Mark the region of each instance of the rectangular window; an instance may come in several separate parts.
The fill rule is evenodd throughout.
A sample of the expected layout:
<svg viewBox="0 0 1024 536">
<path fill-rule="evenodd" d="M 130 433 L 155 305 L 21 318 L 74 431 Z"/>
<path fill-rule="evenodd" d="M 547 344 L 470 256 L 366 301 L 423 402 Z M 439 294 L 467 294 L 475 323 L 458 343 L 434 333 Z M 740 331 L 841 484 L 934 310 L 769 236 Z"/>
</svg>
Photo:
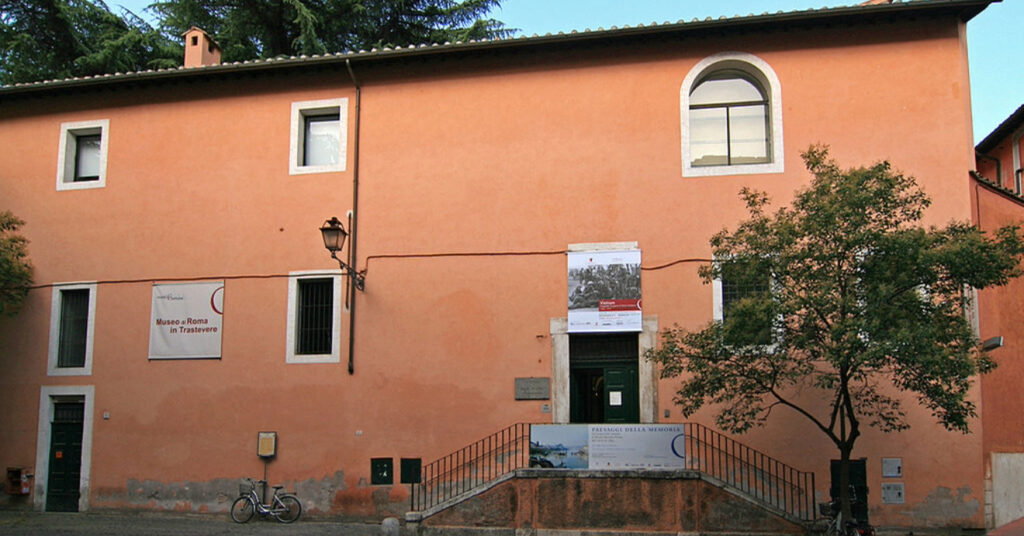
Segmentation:
<svg viewBox="0 0 1024 536">
<path fill-rule="evenodd" d="M 76 160 L 75 171 L 73 181 L 77 182 L 98 180 L 100 171 L 100 157 L 101 135 L 97 134 L 95 135 L 82 135 L 76 137 L 77 148 L 76 149 Z"/>
<path fill-rule="evenodd" d="M 53 286 L 48 367 L 48 375 L 87 375 L 91 374 L 95 308 L 96 283 L 86 283 L 84 284 L 61 284 Z"/>
<path fill-rule="evenodd" d="M 61 136 L 59 142 L 57 182 L 57 190 L 69 190 L 105 187 L 108 139 L 109 120 L 84 121 L 61 124 Z"/>
<path fill-rule="evenodd" d="M 287 347 L 286 362 L 291 363 L 336 363 L 340 361 L 341 288 L 340 270 L 309 272 L 292 272 L 289 278 L 287 332 Z"/>
<path fill-rule="evenodd" d="M 333 301 L 333 283 L 331 279 L 305 279 L 298 282 L 299 295 L 297 304 L 298 316 L 296 354 L 302 355 L 330 353 L 333 321 L 332 309 Z"/>
<path fill-rule="evenodd" d="M 74 289 L 72 290 L 60 290 L 61 296 L 60 329 L 59 329 L 57 366 L 61 368 L 76 367 L 84 367 L 85 359 L 88 325 L 89 301 L 89 289 Z"/>
<path fill-rule="evenodd" d="M 346 171 L 347 133 L 347 98 L 322 100 L 297 102 L 292 103 L 289 159 L 289 171 L 291 175 L 302 174 Z"/>
<path fill-rule="evenodd" d="M 327 115 L 308 116 L 304 118 L 305 128 L 303 162 L 303 166 L 332 166 L 337 164 L 340 157 L 338 149 L 339 143 L 339 120 L 338 113 Z"/>
<path fill-rule="evenodd" d="M 746 298 L 771 292 L 771 278 L 766 274 L 752 274 L 748 272 L 751 268 L 737 262 L 724 262 L 721 267 L 721 278 L 715 281 L 715 319 L 723 322 L 726 340 L 731 344 L 740 346 L 772 344 L 773 336 L 773 313 L 766 311 L 762 314 L 758 314 L 757 305 L 740 303 Z M 730 311 L 740 306 L 744 306 L 743 324 L 730 322 Z"/>
</svg>

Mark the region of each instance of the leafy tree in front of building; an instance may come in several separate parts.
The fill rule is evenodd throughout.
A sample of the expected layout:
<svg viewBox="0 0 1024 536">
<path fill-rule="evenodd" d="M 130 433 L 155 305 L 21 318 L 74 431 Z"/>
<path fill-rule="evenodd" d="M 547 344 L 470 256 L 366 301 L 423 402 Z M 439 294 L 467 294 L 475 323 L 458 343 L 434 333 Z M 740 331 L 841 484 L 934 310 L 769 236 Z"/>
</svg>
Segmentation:
<svg viewBox="0 0 1024 536">
<path fill-rule="evenodd" d="M 8 211 L 0 211 L 0 315 L 14 315 L 19 309 L 33 281 L 32 276 L 32 266 L 28 260 L 27 249 L 27 240 L 16 233 L 24 223 Z"/>
<path fill-rule="evenodd" d="M 0 0 L 0 84 L 6 85 L 55 79 L 173 67 L 181 64 L 182 48 L 176 41 L 169 40 L 140 18 L 126 10 L 120 15 L 113 13 L 102 0 Z"/>
<path fill-rule="evenodd" d="M 823 147 L 812 147 L 802 155 L 814 178 L 808 187 L 798 192 L 791 206 L 770 213 L 767 195 L 745 188 L 742 193 L 750 216 L 733 231 L 723 230 L 710 240 L 715 258 L 724 261 L 702 267 L 700 274 L 706 283 L 727 275 L 737 287 L 762 290 L 743 293 L 729 304 L 722 319 L 695 331 L 676 326 L 663 331 L 661 346 L 647 356 L 661 364 L 662 378 L 683 378 L 674 400 L 688 417 L 707 405 L 715 405 L 717 426 L 736 434 L 764 424 L 773 412 L 782 407 L 801 416 L 834 443 L 839 452 L 841 504 L 844 517 L 850 518 L 849 460 L 864 425 L 889 433 L 909 428 L 905 403 L 920 403 L 947 429 L 967 433 L 969 420 L 977 413 L 969 394 L 974 376 L 992 370 L 996 363 L 981 350 L 969 317 L 976 289 L 1002 285 L 1019 275 L 1024 243 L 1016 226 L 1003 228 L 989 235 L 967 223 L 951 223 L 943 227 L 924 227 L 921 222 L 930 201 L 912 178 L 893 170 L 887 161 L 865 168 L 842 170 Z M 760 328 L 770 321 L 770 340 L 753 345 L 736 334 Z"/>
<path fill-rule="evenodd" d="M 501 37 L 513 33 L 500 22 L 488 17 L 489 12 L 500 5 L 499 0 L 250 0 L 167 0 L 155 2 L 150 8 L 159 17 L 159 25 L 169 39 L 197 25 L 213 36 L 221 46 L 224 61 L 237 61 L 280 56 L 307 55 L 362 50 L 376 47 L 439 43 Z"/>
</svg>

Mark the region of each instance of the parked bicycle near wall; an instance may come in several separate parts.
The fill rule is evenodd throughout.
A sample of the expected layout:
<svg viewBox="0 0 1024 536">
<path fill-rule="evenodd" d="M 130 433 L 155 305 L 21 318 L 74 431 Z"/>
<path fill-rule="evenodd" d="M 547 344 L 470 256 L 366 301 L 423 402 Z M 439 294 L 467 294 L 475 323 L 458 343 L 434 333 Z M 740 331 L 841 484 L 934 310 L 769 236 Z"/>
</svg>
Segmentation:
<svg viewBox="0 0 1024 536">
<path fill-rule="evenodd" d="M 234 502 L 230 511 L 231 519 L 237 523 L 245 523 L 251 520 L 257 512 L 262 516 L 270 515 L 282 523 L 290 523 L 296 521 L 300 516 L 302 509 L 301 503 L 295 495 L 290 493 L 279 493 L 283 486 L 273 486 L 274 491 L 271 500 L 264 505 L 256 491 L 256 483 L 260 484 L 265 492 L 267 482 L 263 480 L 256 481 L 246 477 L 240 484 L 240 495 Z"/>
<path fill-rule="evenodd" d="M 825 536 L 873 536 L 876 534 L 870 524 L 853 519 L 843 518 L 838 498 L 830 502 L 819 503 L 819 513 L 829 519 L 828 525 L 825 531 Z M 851 506 L 859 504 L 862 499 L 858 498 L 855 487 L 850 485 L 850 496 Z"/>
</svg>

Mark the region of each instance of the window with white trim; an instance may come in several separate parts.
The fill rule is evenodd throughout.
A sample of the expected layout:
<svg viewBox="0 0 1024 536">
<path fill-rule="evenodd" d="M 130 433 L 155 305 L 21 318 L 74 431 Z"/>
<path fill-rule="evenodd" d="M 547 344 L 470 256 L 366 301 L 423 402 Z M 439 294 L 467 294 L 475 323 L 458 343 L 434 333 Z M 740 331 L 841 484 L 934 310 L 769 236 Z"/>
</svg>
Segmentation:
<svg viewBox="0 0 1024 536">
<path fill-rule="evenodd" d="M 714 319 L 722 323 L 726 342 L 735 346 L 762 346 L 771 344 L 774 339 L 774 315 L 768 311 L 761 315 L 743 314 L 747 321 L 743 326 L 730 321 L 730 311 L 738 307 L 757 307 L 762 304 L 743 301 L 747 298 L 771 292 L 771 276 L 750 271 L 757 268 L 742 264 L 738 261 L 720 261 L 720 277 L 713 281 L 714 301 Z"/>
<path fill-rule="evenodd" d="M 73 190 L 105 187 L 109 125 L 109 119 L 90 121 L 62 123 L 59 142 L 57 181 L 57 190 Z"/>
<path fill-rule="evenodd" d="M 290 174 L 301 174 L 346 171 L 347 139 L 347 98 L 325 100 L 296 102 L 292 103 L 290 138 L 289 165 Z"/>
<path fill-rule="evenodd" d="M 93 343 L 95 324 L 96 283 L 92 283 L 57 284 L 52 288 L 51 315 L 47 369 L 49 375 L 90 375 L 92 367 Z"/>
<path fill-rule="evenodd" d="M 286 363 L 340 363 L 340 324 L 342 291 L 340 270 L 316 272 L 290 272 L 288 294 L 287 345 Z"/>
<path fill-rule="evenodd" d="M 769 65 L 758 57 L 746 53 L 730 52 L 713 55 L 699 62 L 687 75 L 681 88 L 681 119 L 683 176 L 691 177 L 784 172 L 780 85 L 777 77 Z"/>
</svg>

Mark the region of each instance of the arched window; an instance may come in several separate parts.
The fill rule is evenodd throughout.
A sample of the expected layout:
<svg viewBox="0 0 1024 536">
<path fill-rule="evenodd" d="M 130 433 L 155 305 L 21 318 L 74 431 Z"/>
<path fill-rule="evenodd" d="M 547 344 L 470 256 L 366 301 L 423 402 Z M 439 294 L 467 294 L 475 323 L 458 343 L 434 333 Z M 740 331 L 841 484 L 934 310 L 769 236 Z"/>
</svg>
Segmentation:
<svg viewBox="0 0 1024 536">
<path fill-rule="evenodd" d="M 696 176 L 783 172 L 781 102 L 778 79 L 767 64 L 755 56 L 741 53 L 723 53 L 705 59 L 692 69 L 684 82 L 681 92 L 681 122 L 683 146 L 683 176 Z"/>
<path fill-rule="evenodd" d="M 714 72 L 707 76 L 691 91 L 689 120 L 691 166 L 700 166 L 756 164 L 770 162 L 770 133 L 768 127 L 768 99 L 757 83 L 741 72 L 726 69 Z"/>
</svg>

